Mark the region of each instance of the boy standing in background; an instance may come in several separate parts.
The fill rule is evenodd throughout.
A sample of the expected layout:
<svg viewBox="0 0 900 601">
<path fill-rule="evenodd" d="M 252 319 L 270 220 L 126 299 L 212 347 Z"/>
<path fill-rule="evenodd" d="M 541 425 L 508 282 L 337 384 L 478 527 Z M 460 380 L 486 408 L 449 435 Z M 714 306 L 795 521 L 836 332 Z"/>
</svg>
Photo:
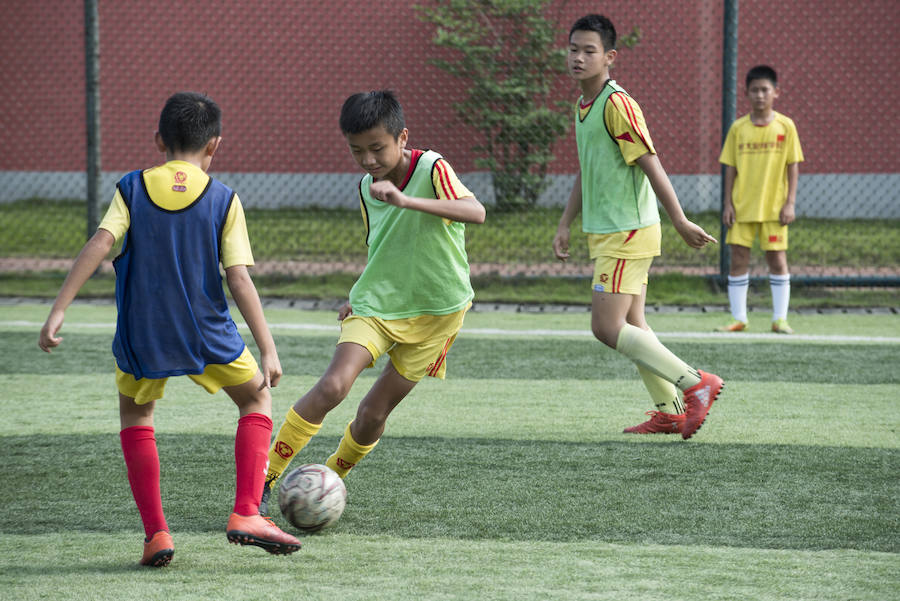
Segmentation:
<svg viewBox="0 0 900 601">
<path fill-rule="evenodd" d="M 786 334 L 794 333 L 787 321 L 790 292 L 790 279 L 786 256 L 788 245 L 788 225 L 794 221 L 799 164 L 804 160 L 794 121 L 773 110 L 774 101 L 779 95 L 776 72 L 769 66 L 762 65 L 751 68 L 746 76 L 746 95 L 751 104 L 751 112 L 735 121 L 729 130 L 719 160 L 725 166 L 723 222 L 729 229 L 726 239 L 731 255 L 728 283 L 729 303 L 733 321 L 718 330 L 731 333 L 748 329 L 747 302 L 750 254 L 754 239 L 758 236 L 767 261 L 773 307 L 772 332 Z"/>
</svg>

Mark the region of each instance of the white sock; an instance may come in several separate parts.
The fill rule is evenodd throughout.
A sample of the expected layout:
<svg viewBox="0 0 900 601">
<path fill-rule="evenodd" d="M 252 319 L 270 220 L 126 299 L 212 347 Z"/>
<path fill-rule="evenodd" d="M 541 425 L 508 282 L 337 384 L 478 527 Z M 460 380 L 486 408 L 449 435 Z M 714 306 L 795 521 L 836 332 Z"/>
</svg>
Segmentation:
<svg viewBox="0 0 900 601">
<path fill-rule="evenodd" d="M 773 309 L 773 321 L 780 319 L 786 319 L 787 315 L 790 297 L 790 274 L 779 275 L 769 274 L 769 280 L 772 297 Z"/>
<path fill-rule="evenodd" d="M 748 322 L 747 313 L 747 296 L 749 285 L 749 272 L 745 274 L 737 276 L 728 275 L 728 294 L 732 317 L 736 320 L 746 323 Z"/>
</svg>

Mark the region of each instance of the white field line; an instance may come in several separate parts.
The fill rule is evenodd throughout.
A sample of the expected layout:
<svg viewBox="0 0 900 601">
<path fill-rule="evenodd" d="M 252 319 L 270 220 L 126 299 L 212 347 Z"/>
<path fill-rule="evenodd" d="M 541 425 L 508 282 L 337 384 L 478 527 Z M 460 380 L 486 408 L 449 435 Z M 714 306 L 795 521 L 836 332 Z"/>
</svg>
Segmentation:
<svg viewBox="0 0 900 601">
<path fill-rule="evenodd" d="M 691 339 L 736 342 L 754 340 L 777 340 L 787 342 L 866 343 L 900 344 L 900 337 L 840 335 L 820 335 L 802 334 L 784 335 L 773 333 L 725 333 L 692 331 L 688 332 L 657 332 L 656 336 L 662 339 Z M 524 330 L 493 328 L 464 328 L 460 334 L 464 335 L 502 337 L 535 337 L 539 338 L 568 337 L 592 337 L 591 331 L 584 330 L 528 329 Z M 339 326 L 335 325 L 290 323 L 269 323 L 271 330 L 339 332 Z M 115 329 L 115 323 L 65 322 L 63 329 Z M 40 329 L 43 324 L 36 322 L 11 320 L 13 321 L 0 321 L 0 328 L 9 327 L 24 327 Z M 247 329 L 246 324 L 237 324 L 242 329 Z"/>
</svg>

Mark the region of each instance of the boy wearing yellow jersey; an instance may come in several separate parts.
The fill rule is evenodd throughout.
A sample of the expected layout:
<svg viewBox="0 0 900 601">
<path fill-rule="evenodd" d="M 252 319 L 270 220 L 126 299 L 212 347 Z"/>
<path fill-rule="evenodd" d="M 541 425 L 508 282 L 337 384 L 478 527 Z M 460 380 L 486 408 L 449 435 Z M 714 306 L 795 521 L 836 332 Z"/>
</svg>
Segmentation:
<svg viewBox="0 0 900 601">
<path fill-rule="evenodd" d="M 769 66 L 759 65 L 749 70 L 746 77 L 746 95 L 751 104 L 751 112 L 735 121 L 729 130 L 719 160 L 725 166 L 723 222 L 729 229 L 726 239 L 730 249 L 731 259 L 728 280 L 728 295 L 733 321 L 718 330 L 730 332 L 742 331 L 748 328 L 747 305 L 750 253 L 753 242 L 758 236 L 768 267 L 773 306 L 772 331 L 784 334 L 794 333 L 787 320 L 790 291 L 790 278 L 786 256 L 788 245 L 788 225 L 795 220 L 795 204 L 800 162 L 804 160 L 795 125 L 792 119 L 773 110 L 774 101 L 779 95 L 776 71 Z"/>
<path fill-rule="evenodd" d="M 692 368 L 661 344 L 647 324 L 644 313 L 649 268 L 654 256 L 660 255 L 661 233 L 656 199 L 663 204 L 676 230 L 690 247 L 699 248 L 717 240 L 686 218 L 671 184 L 657 156 L 638 105 L 609 75 L 609 70 L 616 57 L 616 33 L 613 24 L 604 16 L 593 14 L 578 19 L 570 29 L 567 67 L 583 91 L 576 108 L 575 123 L 580 169 L 553 241 L 554 254 L 561 260 L 569 259 L 570 224 L 581 211 L 584 231 L 588 234 L 589 253 L 594 262 L 591 328 L 597 339 L 634 361 L 656 407 L 648 421 L 624 430 L 627 434 L 680 433 L 686 440 L 701 427 L 711 406 L 724 385 L 721 377 Z"/>
<path fill-rule="evenodd" d="M 223 388 L 240 410 L 235 439 L 236 489 L 233 510 L 225 529 L 231 543 L 257 545 L 276 555 L 299 551 L 301 542 L 258 514 L 258 501 L 264 485 L 266 454 L 272 430 L 270 387 L 276 386 L 283 372 L 256 290 L 246 266 L 254 264 L 240 201 L 235 192 L 206 173 L 221 141 L 221 110 L 209 97 L 185 91 L 169 97 L 162 111 L 154 141 L 167 160 L 164 165 L 128 173 L 118 182 L 115 197 L 98 229 L 79 254 L 59 293 L 40 334 L 39 345 L 46 352 L 59 345 L 65 310 L 117 241 L 124 238 L 122 248 L 114 263 L 116 274 L 117 327 L 113 342 L 121 424 L 120 439 L 129 481 L 145 532 L 142 565 L 161 567 L 168 565 L 174 554 L 173 541 L 163 511 L 160 490 L 160 467 L 153 420 L 156 399 L 162 398 L 168 377 L 186 375 L 212 394 Z M 260 350 L 260 367 L 244 343 L 231 317 L 222 284 L 220 264 L 233 297 Z"/>
<path fill-rule="evenodd" d="M 382 434 L 389 414 L 425 375 L 444 379 L 447 352 L 453 343 L 473 298 L 465 245 L 465 223 L 484 223 L 485 209 L 438 153 L 407 148 L 408 135 L 401 106 L 391 91 L 375 91 L 351 95 L 341 108 L 340 125 L 354 160 L 366 172 L 357 189 L 367 234 L 368 256 L 366 268 L 350 291 L 349 302 L 340 309 L 341 332 L 331 363 L 317 383 L 290 408 L 269 452 L 269 467 L 261 511 L 265 512 L 271 490 L 294 456 L 317 434 L 326 415 L 343 401 L 359 374 L 385 352 L 391 357 L 378 379 L 361 401 L 354 419 L 347 427 L 336 451 L 325 462 L 343 478 L 375 446 Z"/>
</svg>

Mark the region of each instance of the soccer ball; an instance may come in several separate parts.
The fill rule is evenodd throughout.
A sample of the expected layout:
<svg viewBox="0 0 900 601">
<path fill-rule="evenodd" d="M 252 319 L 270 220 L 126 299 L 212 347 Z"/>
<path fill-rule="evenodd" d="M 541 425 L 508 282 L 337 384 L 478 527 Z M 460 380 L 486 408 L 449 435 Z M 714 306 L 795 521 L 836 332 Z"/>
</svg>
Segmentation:
<svg viewBox="0 0 900 601">
<path fill-rule="evenodd" d="M 279 488 L 279 506 L 284 517 L 295 527 L 306 532 L 314 532 L 334 524 L 341 516 L 346 505 L 347 492 L 342 479 L 329 467 L 319 464 L 306 464 L 295 469 L 282 478 Z"/>
</svg>

